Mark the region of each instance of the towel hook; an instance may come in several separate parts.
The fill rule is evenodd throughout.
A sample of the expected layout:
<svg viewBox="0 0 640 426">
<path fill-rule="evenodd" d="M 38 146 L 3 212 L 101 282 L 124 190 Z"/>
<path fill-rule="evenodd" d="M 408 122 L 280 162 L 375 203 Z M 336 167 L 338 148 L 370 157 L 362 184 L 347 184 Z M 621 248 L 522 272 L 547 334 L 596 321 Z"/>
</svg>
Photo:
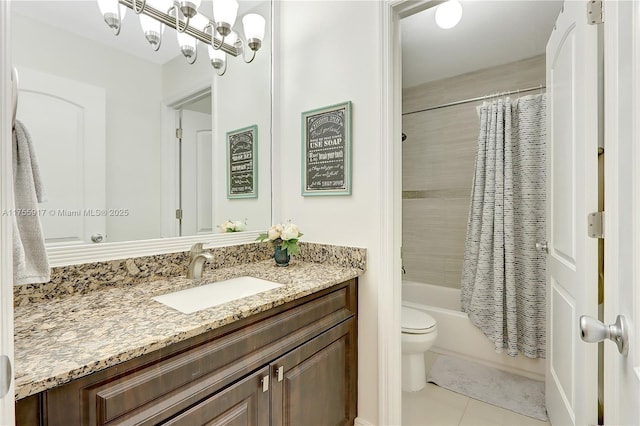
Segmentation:
<svg viewBox="0 0 640 426">
<path fill-rule="evenodd" d="M 15 66 L 13 66 L 11 71 L 12 85 L 12 108 L 13 106 L 12 115 L 12 119 L 11 123 L 12 125 L 12 129 L 15 128 L 15 123 L 17 110 L 18 98 L 18 74 L 17 70 Z"/>
</svg>

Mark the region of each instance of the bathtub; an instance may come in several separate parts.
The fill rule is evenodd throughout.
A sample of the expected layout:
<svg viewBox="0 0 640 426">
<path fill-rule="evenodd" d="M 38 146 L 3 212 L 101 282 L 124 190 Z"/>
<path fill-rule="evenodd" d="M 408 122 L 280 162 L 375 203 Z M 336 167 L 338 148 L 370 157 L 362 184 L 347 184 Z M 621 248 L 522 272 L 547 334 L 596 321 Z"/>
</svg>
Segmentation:
<svg viewBox="0 0 640 426">
<path fill-rule="evenodd" d="M 493 342 L 489 341 L 483 333 L 470 322 L 466 313 L 460 312 L 460 290 L 439 286 L 409 281 L 402 281 L 402 305 L 426 312 L 437 321 L 438 336 L 431 351 L 436 353 L 454 356 L 467 359 L 537 380 L 544 380 L 545 359 L 531 359 L 523 356 L 511 357 L 503 353 L 495 352 Z"/>
</svg>

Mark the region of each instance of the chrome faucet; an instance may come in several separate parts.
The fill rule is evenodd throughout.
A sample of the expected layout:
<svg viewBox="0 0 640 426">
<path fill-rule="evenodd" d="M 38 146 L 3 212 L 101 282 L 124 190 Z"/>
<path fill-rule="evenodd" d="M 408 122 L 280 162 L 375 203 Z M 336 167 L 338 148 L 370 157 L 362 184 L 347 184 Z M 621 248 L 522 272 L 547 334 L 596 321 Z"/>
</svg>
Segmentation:
<svg viewBox="0 0 640 426">
<path fill-rule="evenodd" d="M 203 243 L 195 243 L 192 247 L 190 251 L 191 260 L 189 265 L 187 274 L 187 278 L 192 279 L 198 279 L 202 278 L 203 268 L 205 261 L 210 261 L 214 258 L 212 254 L 203 250 Z"/>
</svg>

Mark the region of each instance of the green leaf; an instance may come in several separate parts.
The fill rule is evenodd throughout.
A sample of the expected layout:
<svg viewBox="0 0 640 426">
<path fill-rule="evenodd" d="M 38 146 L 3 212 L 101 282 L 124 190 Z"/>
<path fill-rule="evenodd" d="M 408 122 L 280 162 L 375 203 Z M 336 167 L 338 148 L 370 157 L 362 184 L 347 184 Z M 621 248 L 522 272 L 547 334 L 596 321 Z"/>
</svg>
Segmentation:
<svg viewBox="0 0 640 426">
<path fill-rule="evenodd" d="M 267 239 L 268 239 L 268 233 L 261 233 L 256 239 L 255 241 L 261 241 L 261 242 Z"/>
<path fill-rule="evenodd" d="M 283 241 L 282 246 L 283 249 L 286 249 L 288 254 L 293 255 L 297 255 L 298 253 L 298 249 L 297 240 L 293 239 L 285 241 Z"/>
</svg>

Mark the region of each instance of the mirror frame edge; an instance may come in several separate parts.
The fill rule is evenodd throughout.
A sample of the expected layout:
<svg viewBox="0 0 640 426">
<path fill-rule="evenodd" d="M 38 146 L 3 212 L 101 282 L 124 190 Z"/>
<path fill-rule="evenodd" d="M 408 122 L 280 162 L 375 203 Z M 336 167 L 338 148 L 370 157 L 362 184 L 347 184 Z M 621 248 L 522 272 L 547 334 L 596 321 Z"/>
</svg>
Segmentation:
<svg viewBox="0 0 640 426">
<path fill-rule="evenodd" d="M 217 247 L 246 244 L 255 242 L 261 231 L 247 231 L 239 232 L 215 234 L 207 234 L 184 237 L 163 238 L 135 241 L 109 243 L 90 245 L 83 244 L 78 246 L 48 247 L 47 251 L 51 268 L 55 267 L 113 260 L 188 251 L 194 243 L 203 242 L 205 248 Z"/>
</svg>

